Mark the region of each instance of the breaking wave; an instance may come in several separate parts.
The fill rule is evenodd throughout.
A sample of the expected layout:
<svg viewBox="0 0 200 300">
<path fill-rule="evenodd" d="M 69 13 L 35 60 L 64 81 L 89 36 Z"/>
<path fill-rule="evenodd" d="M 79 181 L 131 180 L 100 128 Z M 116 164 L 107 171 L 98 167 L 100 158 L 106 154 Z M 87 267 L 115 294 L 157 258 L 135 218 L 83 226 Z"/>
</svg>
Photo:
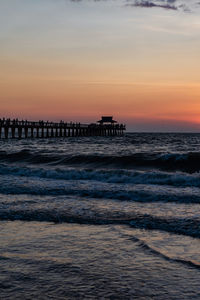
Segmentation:
<svg viewBox="0 0 200 300">
<path fill-rule="evenodd" d="M 18 177 L 13 178 L 10 176 L 9 180 L 2 185 L 0 185 L 0 193 L 7 195 L 24 195 L 51 196 L 75 196 L 100 199 L 108 199 L 120 201 L 130 201 L 147 203 L 148 202 L 173 202 L 190 204 L 193 203 L 200 203 L 200 193 L 199 188 L 187 188 L 166 187 L 163 189 L 156 185 L 155 186 L 145 185 L 131 185 L 104 183 L 93 181 L 88 186 L 88 182 L 75 181 L 63 182 L 64 181 L 55 182 L 51 180 L 41 181 L 35 181 L 31 178 L 20 181 Z"/>
<path fill-rule="evenodd" d="M 136 167 L 151 168 L 155 168 L 174 171 L 175 170 L 181 170 L 190 173 L 198 172 L 200 169 L 200 153 L 196 153 L 192 152 L 183 154 L 177 153 L 164 154 L 162 153 L 137 153 L 129 155 L 66 155 L 62 154 L 58 155 L 50 154 L 47 153 L 43 154 L 39 152 L 31 153 L 31 151 L 25 149 L 18 152 L 12 153 L 8 153 L 4 151 L 0 151 L 0 162 L 25 162 L 31 164 L 42 164 L 65 165 L 83 165 L 100 166 L 118 168 L 125 168 L 130 169 Z"/>
<path fill-rule="evenodd" d="M 21 209 L 10 209 L 9 210 L 1 209 L 0 214 L 0 221 L 14 221 L 18 220 L 23 221 L 34 221 L 45 222 L 64 223 L 62 222 L 71 223 L 85 224 L 98 225 L 107 225 L 111 224 L 116 225 L 127 225 L 133 228 L 149 230 L 158 230 L 180 235 L 184 235 L 197 238 L 200 238 L 200 220 L 196 219 L 184 218 L 185 219 L 177 218 L 166 218 L 153 216 L 145 214 L 143 215 L 134 215 L 127 217 L 127 215 L 121 215 L 117 218 L 114 214 L 112 217 L 112 213 L 108 215 L 99 213 L 91 214 L 87 214 L 86 212 L 77 214 L 71 214 L 67 210 L 62 211 L 54 209 Z"/>
<path fill-rule="evenodd" d="M 33 167 L 21 166 L 0 164 L 0 175 L 10 175 L 26 177 L 34 177 L 39 178 L 61 180 L 94 180 L 103 182 L 114 183 L 119 183 L 146 184 L 151 184 L 176 186 L 185 187 L 200 187 L 200 174 L 198 173 L 188 174 L 180 172 L 175 172 L 173 173 L 156 170 L 150 170 L 147 172 L 141 170 L 133 171 L 135 170 L 119 169 L 109 169 L 75 168 L 64 168 L 56 167 L 58 168 L 38 167 Z"/>
</svg>

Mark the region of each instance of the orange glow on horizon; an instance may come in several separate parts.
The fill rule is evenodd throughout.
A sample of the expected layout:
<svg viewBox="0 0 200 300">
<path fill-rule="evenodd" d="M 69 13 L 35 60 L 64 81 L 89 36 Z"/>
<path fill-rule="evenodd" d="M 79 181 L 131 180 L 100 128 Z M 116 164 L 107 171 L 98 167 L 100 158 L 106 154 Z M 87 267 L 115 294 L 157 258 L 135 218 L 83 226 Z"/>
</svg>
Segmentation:
<svg viewBox="0 0 200 300">
<path fill-rule="evenodd" d="M 136 83 L 132 84 L 96 83 L 71 83 L 63 81 L 36 81 L 22 80 L 24 81 L 2 82 L 0 83 L 1 91 L 1 116 L 7 116 L 37 119 L 42 118 L 56 120 L 63 119 L 92 120 L 103 114 L 110 114 L 122 119 L 126 122 L 126 119 L 133 123 L 137 120 L 169 120 L 184 121 L 194 123 L 200 123 L 200 87 L 194 84 L 184 85 L 166 84 L 146 84 Z"/>
</svg>

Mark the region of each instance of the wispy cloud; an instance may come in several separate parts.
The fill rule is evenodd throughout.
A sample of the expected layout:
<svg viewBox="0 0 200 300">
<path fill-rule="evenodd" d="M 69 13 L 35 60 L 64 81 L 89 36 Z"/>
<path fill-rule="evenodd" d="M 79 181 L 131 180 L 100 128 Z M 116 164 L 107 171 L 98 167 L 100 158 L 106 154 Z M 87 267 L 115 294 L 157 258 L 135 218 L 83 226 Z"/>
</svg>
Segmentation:
<svg viewBox="0 0 200 300">
<path fill-rule="evenodd" d="M 194 11 L 199 8 L 200 8 L 200 2 L 199 2 L 195 0 L 126 0 L 128 3 L 126 5 L 134 7 L 145 8 L 162 8 L 168 10 L 177 10 L 188 12 Z"/>
<path fill-rule="evenodd" d="M 137 7 L 144 8 L 160 8 L 172 10 L 178 10 L 178 6 L 176 6 L 176 0 L 158 1 L 150 0 L 152 1 L 144 0 L 137 0 L 133 2 L 127 4 L 127 6 Z"/>
<path fill-rule="evenodd" d="M 195 9 L 200 8 L 200 2 L 199 2 L 196 0 L 121 0 L 125 6 L 127 6 L 135 8 L 159 8 L 167 10 L 182 11 L 188 12 L 195 11 Z M 77 2 L 83 2 L 87 0 L 72 0 L 70 1 Z M 106 1 L 104 0 L 93 0 L 91 1 L 97 2 L 102 1 Z"/>
</svg>

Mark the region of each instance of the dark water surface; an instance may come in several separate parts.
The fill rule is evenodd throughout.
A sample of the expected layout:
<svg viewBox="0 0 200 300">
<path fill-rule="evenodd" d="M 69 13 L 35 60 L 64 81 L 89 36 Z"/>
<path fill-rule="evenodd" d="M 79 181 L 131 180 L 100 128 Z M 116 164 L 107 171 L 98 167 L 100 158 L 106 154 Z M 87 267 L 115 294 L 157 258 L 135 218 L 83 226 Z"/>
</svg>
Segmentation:
<svg viewBox="0 0 200 300">
<path fill-rule="evenodd" d="M 87 137 L 58 139 L 0 140 L 0 299 L 200 299 L 200 134 L 128 134 L 123 137 Z"/>
</svg>

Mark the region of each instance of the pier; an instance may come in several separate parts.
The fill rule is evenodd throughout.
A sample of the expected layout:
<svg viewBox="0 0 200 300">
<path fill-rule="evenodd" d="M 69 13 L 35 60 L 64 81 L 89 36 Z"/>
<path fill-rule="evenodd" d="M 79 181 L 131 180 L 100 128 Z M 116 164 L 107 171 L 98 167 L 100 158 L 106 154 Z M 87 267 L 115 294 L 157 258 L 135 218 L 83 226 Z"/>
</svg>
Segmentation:
<svg viewBox="0 0 200 300">
<path fill-rule="evenodd" d="M 13 119 L 0 119 L 0 139 L 17 138 L 44 138 L 69 137 L 92 136 L 119 136 L 123 135 L 127 127 L 123 124 L 119 124 L 110 117 L 102 117 L 102 119 L 96 123 L 89 124 L 85 124 L 69 122 L 60 121 L 59 123 L 46 121 L 32 121 Z"/>
</svg>

